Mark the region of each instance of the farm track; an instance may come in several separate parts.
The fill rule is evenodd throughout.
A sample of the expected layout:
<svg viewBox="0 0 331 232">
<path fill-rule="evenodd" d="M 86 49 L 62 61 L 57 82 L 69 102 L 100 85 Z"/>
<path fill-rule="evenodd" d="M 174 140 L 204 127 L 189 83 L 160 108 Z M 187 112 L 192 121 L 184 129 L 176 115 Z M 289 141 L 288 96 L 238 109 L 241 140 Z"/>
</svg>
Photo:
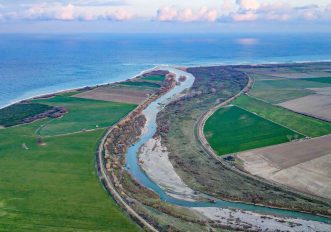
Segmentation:
<svg viewBox="0 0 331 232">
<path fill-rule="evenodd" d="M 159 231 L 136 212 L 135 211 L 130 205 L 128 205 L 118 192 L 107 174 L 107 169 L 106 171 L 104 163 L 103 161 L 104 145 L 107 138 L 117 124 L 116 122 L 116 124 L 109 128 L 100 141 L 96 153 L 96 168 L 98 177 L 100 181 L 109 194 L 110 193 L 112 197 L 117 203 L 125 212 L 129 214 L 130 217 L 140 225 L 140 226 L 148 231 L 155 232 Z M 130 117 L 131 114 L 134 110 L 124 117 L 119 121 L 125 120 Z"/>
</svg>

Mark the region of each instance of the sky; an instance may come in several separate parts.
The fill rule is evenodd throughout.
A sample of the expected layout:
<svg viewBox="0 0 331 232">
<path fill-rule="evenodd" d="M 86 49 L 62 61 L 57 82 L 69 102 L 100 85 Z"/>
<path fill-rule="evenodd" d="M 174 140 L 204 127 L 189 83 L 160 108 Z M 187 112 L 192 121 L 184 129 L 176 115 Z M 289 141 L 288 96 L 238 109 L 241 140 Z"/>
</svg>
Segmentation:
<svg viewBox="0 0 331 232">
<path fill-rule="evenodd" d="M 259 0 L 73 0 L 69 1 L 65 0 L 0 0 L 0 33 L 86 33 L 90 32 L 107 33 L 206 33 L 273 32 L 331 32 L 331 0 L 269 0 L 265 1 Z"/>
</svg>

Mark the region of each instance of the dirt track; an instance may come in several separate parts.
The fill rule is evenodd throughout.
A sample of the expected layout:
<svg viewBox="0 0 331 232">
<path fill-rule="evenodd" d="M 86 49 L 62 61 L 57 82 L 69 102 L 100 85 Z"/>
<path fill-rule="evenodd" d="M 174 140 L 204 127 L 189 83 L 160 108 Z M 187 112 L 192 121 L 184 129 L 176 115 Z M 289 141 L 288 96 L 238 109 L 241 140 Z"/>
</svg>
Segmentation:
<svg viewBox="0 0 331 232">
<path fill-rule="evenodd" d="M 108 130 L 101 140 L 99 144 L 96 156 L 96 167 L 98 176 L 101 182 L 109 193 L 111 194 L 114 199 L 131 217 L 141 225 L 148 231 L 157 232 L 158 230 L 156 229 L 143 218 L 138 214 L 137 214 L 131 206 L 127 204 L 121 196 L 116 190 L 115 187 L 110 179 L 104 164 L 103 162 L 104 146 L 106 140 L 109 135 L 112 131 L 114 127 L 114 126 L 108 129 Z M 129 117 L 130 114 L 123 118 L 122 120 L 124 120 Z"/>
</svg>

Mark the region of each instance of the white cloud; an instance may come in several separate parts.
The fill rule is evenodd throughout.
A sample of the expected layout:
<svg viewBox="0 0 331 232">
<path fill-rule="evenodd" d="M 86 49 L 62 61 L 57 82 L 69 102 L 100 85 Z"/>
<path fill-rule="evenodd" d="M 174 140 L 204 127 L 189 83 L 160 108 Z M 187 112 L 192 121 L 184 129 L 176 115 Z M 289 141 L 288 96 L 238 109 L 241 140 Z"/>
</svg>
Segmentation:
<svg viewBox="0 0 331 232">
<path fill-rule="evenodd" d="M 327 19 L 325 20 L 331 19 L 331 4 L 328 4 L 325 8 L 323 12 L 323 19 Z"/>
<path fill-rule="evenodd" d="M 67 4 L 69 5 L 59 7 L 54 13 L 54 19 L 59 20 L 70 21 L 75 19 L 74 14 L 74 5 L 70 4 Z"/>
<path fill-rule="evenodd" d="M 124 21 L 129 20 L 133 18 L 133 14 L 128 11 L 124 9 L 118 9 L 114 11 L 110 11 L 106 12 L 105 17 L 106 19 L 111 20 L 120 21 Z"/>
<path fill-rule="evenodd" d="M 165 6 L 167 7 L 163 7 L 157 10 L 157 19 L 160 21 L 174 21 L 177 17 L 178 13 L 176 9 L 172 8 L 173 7 Z"/>
<path fill-rule="evenodd" d="M 260 7 L 260 3 L 255 0 L 236 0 L 236 3 L 239 5 L 240 9 L 245 10 L 255 10 L 259 8 Z"/>
<path fill-rule="evenodd" d="M 36 4 L 32 5 L 25 9 L 17 11 L 9 12 L 6 14 L 6 18 L 14 20 L 24 19 L 27 20 L 46 20 L 69 21 L 73 21 L 78 20 L 82 21 L 105 20 L 123 21 L 132 19 L 133 15 L 128 10 L 110 7 L 102 7 L 101 9 L 97 9 L 89 7 L 77 6 L 73 4 L 68 4 L 64 5 L 59 3 L 43 3 L 41 4 Z"/>
<path fill-rule="evenodd" d="M 174 7 L 165 6 L 157 10 L 157 20 L 162 21 L 166 21 L 171 22 L 169 21 L 188 22 L 205 21 L 212 22 L 216 21 L 218 18 L 219 12 L 215 9 L 210 9 L 206 7 L 202 7 L 197 11 L 193 11 L 191 8 L 177 9 Z"/>
</svg>

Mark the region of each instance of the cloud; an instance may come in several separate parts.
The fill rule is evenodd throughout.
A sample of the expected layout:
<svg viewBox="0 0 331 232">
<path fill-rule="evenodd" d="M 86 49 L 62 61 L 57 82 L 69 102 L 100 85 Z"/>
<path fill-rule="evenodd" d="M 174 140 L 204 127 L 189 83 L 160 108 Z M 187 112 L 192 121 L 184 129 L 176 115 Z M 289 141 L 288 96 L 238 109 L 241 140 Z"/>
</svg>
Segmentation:
<svg viewBox="0 0 331 232">
<path fill-rule="evenodd" d="M 123 0 L 79 0 L 75 1 L 71 1 L 71 3 L 77 6 L 123 6 L 128 5 L 127 1 Z"/>
<path fill-rule="evenodd" d="M 6 14 L 6 18 L 10 20 L 36 20 L 43 21 L 47 20 L 60 21 L 85 21 L 102 20 L 106 20 L 123 21 L 132 19 L 135 16 L 125 9 L 115 8 L 103 8 L 95 10 L 94 8 L 88 7 L 77 6 L 73 4 L 50 3 L 43 3 L 41 4 L 36 4 L 32 5 L 25 9 L 17 11 L 9 12 Z"/>
<path fill-rule="evenodd" d="M 56 12 L 55 10 L 54 19 L 59 20 L 70 21 L 75 19 L 74 14 L 74 5 L 70 4 L 68 4 L 68 5 L 60 7 Z"/>
<path fill-rule="evenodd" d="M 236 2 L 239 6 L 241 10 L 255 10 L 259 8 L 260 7 L 260 3 L 255 0 L 236 0 Z"/>
<path fill-rule="evenodd" d="M 270 3 L 259 3 L 255 0 L 237 0 L 236 2 L 239 8 L 238 10 L 230 14 L 233 21 L 260 21 L 264 20 L 275 21 L 303 20 L 308 21 L 318 20 L 322 18 L 321 14 L 321 10 L 319 6 L 315 4 L 306 5 L 298 7 L 294 7 L 287 3 L 278 1 Z"/>
<path fill-rule="evenodd" d="M 210 9 L 207 7 L 202 7 L 197 11 L 193 11 L 191 8 L 177 9 L 174 7 L 165 6 L 157 10 L 157 17 L 156 15 L 157 20 L 161 21 L 165 21 L 169 22 L 173 21 L 182 22 L 191 22 L 204 21 L 213 22 L 217 20 L 219 14 L 217 10 L 215 9 Z"/>
<path fill-rule="evenodd" d="M 123 21 L 130 20 L 134 17 L 133 14 L 128 11 L 124 9 L 118 9 L 114 11 L 109 11 L 104 15 L 105 19 L 119 21 Z"/>
<path fill-rule="evenodd" d="M 178 15 L 178 11 L 175 9 L 171 7 L 165 6 L 167 7 L 163 7 L 157 10 L 157 19 L 160 21 L 174 21 L 176 19 Z"/>
</svg>

